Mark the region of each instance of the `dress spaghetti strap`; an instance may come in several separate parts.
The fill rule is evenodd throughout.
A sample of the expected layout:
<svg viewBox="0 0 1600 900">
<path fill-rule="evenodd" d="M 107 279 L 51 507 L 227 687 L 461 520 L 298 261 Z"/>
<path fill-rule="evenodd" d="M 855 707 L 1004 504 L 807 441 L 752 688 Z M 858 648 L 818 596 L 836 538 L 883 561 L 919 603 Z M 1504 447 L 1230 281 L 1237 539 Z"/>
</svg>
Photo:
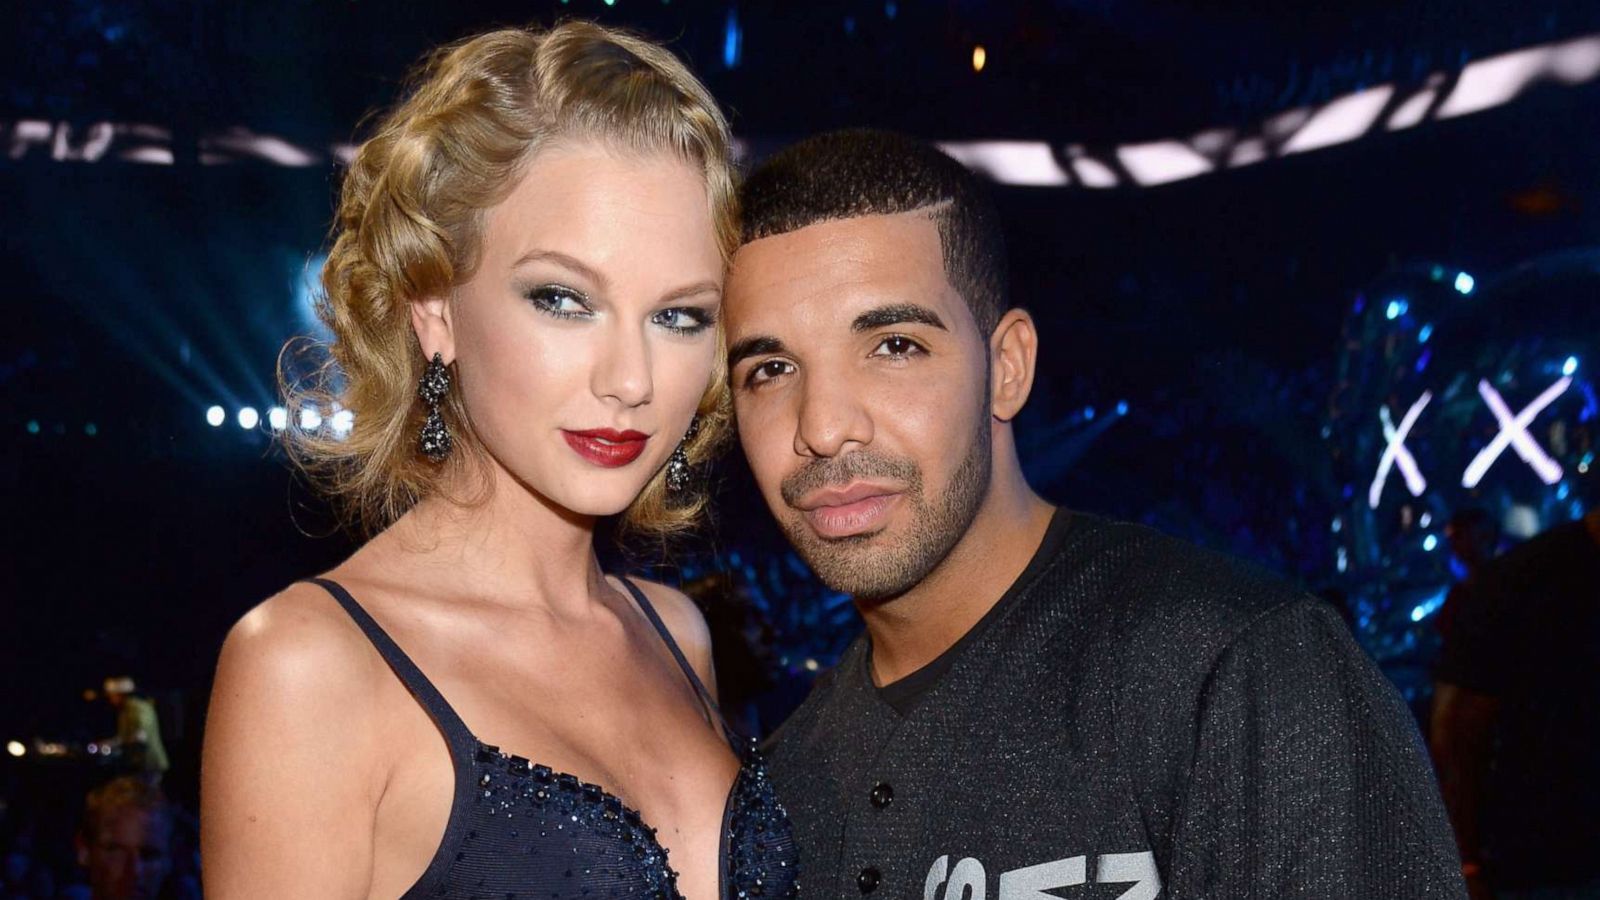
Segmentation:
<svg viewBox="0 0 1600 900">
<path fill-rule="evenodd" d="M 701 700 L 719 723 L 726 738 L 737 750 L 742 748 L 744 742 L 739 734 L 728 724 L 717 703 L 685 656 L 658 613 L 642 591 L 627 577 L 619 575 L 618 578 L 628 590 L 669 649 Z"/>
</svg>

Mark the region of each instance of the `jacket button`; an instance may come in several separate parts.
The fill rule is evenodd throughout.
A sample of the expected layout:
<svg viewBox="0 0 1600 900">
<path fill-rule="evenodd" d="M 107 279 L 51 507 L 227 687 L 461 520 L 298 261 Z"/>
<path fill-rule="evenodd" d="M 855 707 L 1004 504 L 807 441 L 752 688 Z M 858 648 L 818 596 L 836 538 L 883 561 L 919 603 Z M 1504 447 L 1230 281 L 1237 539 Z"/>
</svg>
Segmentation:
<svg viewBox="0 0 1600 900">
<path fill-rule="evenodd" d="M 881 882 L 881 873 L 874 867 L 868 867 L 861 870 L 857 879 L 857 885 L 862 894 L 867 894 L 873 892 Z"/>
<path fill-rule="evenodd" d="M 881 809 L 889 806 L 893 799 L 894 793 L 890 784 L 883 782 L 878 782 L 872 788 L 869 795 L 870 801 L 874 807 Z"/>
</svg>

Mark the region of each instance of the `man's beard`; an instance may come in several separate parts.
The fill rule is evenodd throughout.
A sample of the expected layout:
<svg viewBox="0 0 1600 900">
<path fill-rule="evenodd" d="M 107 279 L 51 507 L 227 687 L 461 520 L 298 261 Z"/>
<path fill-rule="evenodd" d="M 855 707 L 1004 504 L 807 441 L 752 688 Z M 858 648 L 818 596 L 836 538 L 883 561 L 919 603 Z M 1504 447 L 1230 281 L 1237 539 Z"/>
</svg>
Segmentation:
<svg viewBox="0 0 1600 900">
<path fill-rule="evenodd" d="M 905 486 L 903 495 L 911 510 L 908 533 L 895 537 L 881 532 L 837 538 L 820 538 L 798 513 L 779 517 L 786 536 L 820 579 L 832 589 L 851 595 L 858 602 L 879 602 L 896 597 L 923 581 L 945 558 L 966 533 L 987 495 L 991 477 L 992 447 L 988 413 L 984 409 L 967 452 L 942 495 L 932 502 L 927 498 L 921 470 L 914 461 L 861 449 L 840 457 L 815 460 L 783 480 L 779 492 L 792 513 L 795 503 L 807 493 L 829 486 L 843 486 L 859 478 L 888 479 Z"/>
</svg>

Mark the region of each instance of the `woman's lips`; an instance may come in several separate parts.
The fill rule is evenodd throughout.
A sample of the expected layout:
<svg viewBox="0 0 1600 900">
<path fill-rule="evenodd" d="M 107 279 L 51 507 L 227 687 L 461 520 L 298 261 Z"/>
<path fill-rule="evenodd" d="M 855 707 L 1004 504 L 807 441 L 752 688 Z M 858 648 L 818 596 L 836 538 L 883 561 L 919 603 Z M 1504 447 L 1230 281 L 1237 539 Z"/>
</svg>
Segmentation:
<svg viewBox="0 0 1600 900">
<path fill-rule="evenodd" d="M 563 429 L 562 434 L 569 446 L 591 464 L 606 468 L 617 468 L 631 463 L 641 455 L 650 437 L 637 431 L 619 431 L 612 429 L 597 429 L 577 431 Z"/>
</svg>

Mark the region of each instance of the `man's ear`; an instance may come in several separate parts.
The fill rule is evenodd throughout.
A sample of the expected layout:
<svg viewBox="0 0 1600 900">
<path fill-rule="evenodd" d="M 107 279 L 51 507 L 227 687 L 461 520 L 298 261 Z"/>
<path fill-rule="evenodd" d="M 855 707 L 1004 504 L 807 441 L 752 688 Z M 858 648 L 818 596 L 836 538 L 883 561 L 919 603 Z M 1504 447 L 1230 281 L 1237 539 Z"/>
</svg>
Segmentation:
<svg viewBox="0 0 1600 900">
<path fill-rule="evenodd" d="M 1037 347 L 1037 333 L 1031 315 L 1024 309 L 1011 309 L 1004 313 L 990 338 L 991 380 L 991 406 L 994 417 L 1001 421 L 1011 421 L 1021 410 L 1029 397 L 1035 374 Z"/>
<path fill-rule="evenodd" d="M 431 296 L 411 301 L 410 305 L 412 324 L 425 359 L 431 360 L 436 353 L 441 355 L 444 363 L 449 364 L 455 360 L 454 338 L 452 325 L 453 313 L 449 299 L 443 296 Z"/>
</svg>

